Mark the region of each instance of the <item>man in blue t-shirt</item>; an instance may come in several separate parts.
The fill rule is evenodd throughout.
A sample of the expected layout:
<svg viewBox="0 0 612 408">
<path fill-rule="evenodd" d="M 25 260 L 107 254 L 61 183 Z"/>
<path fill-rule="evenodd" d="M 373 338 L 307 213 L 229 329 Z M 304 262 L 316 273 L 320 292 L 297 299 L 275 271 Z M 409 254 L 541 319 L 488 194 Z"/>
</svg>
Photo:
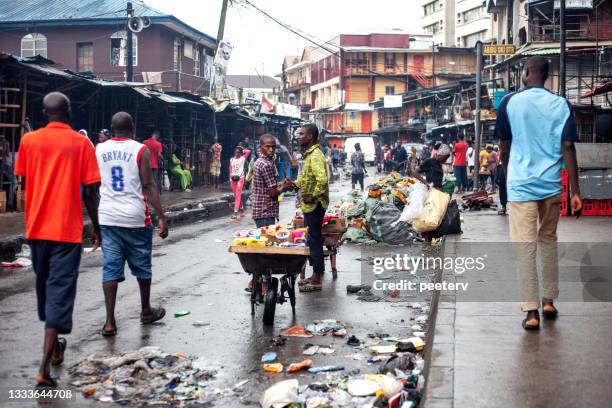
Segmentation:
<svg viewBox="0 0 612 408">
<path fill-rule="evenodd" d="M 571 212 L 577 214 L 582 207 L 578 182 L 574 142 L 578 140 L 572 109 L 567 100 L 556 95 L 544 88 L 549 68 L 548 61 L 541 57 L 531 57 L 525 64 L 522 75 L 523 89 L 508 95 L 502 100 L 497 117 L 495 135 L 500 140 L 502 164 L 506 167 L 511 239 L 517 250 L 517 270 L 523 311 L 527 313 L 522 326 L 527 330 L 538 330 L 540 321 L 539 310 L 540 304 L 536 257 L 537 250 L 541 251 L 543 294 L 541 303 L 544 316 L 554 318 L 558 312 L 552 301 L 558 297 L 558 263 L 556 247 L 557 238 L 556 231 L 560 213 L 561 193 L 561 164 L 565 161 L 571 188 Z"/>
</svg>

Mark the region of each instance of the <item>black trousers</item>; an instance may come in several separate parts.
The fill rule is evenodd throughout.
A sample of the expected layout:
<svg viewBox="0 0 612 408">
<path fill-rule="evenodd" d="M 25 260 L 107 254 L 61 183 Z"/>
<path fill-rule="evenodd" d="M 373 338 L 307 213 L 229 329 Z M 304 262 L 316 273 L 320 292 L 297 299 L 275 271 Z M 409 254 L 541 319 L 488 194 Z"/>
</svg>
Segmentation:
<svg viewBox="0 0 612 408">
<path fill-rule="evenodd" d="M 308 213 L 304 213 L 304 218 L 305 226 L 308 227 L 307 244 L 310 250 L 309 260 L 315 274 L 323 274 L 325 269 L 324 260 L 323 248 L 322 225 L 324 216 L 326 211 L 325 210 L 320 203 L 319 203 L 314 211 Z"/>
</svg>

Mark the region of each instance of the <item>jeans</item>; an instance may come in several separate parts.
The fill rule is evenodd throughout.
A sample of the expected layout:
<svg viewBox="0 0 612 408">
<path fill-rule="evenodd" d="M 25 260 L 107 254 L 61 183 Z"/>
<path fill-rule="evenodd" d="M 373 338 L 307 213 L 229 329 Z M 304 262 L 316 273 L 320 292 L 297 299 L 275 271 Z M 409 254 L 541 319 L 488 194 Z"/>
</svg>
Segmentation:
<svg viewBox="0 0 612 408">
<path fill-rule="evenodd" d="M 304 218 L 305 226 L 308 227 L 307 244 L 310 250 L 310 255 L 309 257 L 310 263 L 313 267 L 314 274 L 323 274 L 325 267 L 324 263 L 323 244 L 322 229 L 323 219 L 326 211 L 319 202 L 316 209 L 308 213 L 304 213 Z"/>
<path fill-rule="evenodd" d="M 456 180 L 456 185 L 460 190 L 464 191 L 468 189 L 468 183 L 467 166 L 453 166 L 454 173 Z"/>
<path fill-rule="evenodd" d="M 81 257 L 81 244 L 39 240 L 30 240 L 33 269 L 36 275 L 36 290 L 39 319 L 45 322 L 45 327 L 59 330 L 59 334 L 70 334 L 72 327 L 72 318 L 76 293 L 79 266 Z"/>
<path fill-rule="evenodd" d="M 152 243 L 153 229 L 151 226 L 139 228 L 129 228 L 114 226 L 107 226 L 101 225 L 103 260 L 103 282 L 112 281 L 117 281 L 121 282 L 125 280 L 124 271 L 126 260 L 133 275 L 138 279 L 145 280 L 151 279 L 152 275 Z"/>
<path fill-rule="evenodd" d="M 281 181 L 285 179 L 285 177 L 287 177 L 291 179 L 291 163 L 288 163 L 280 162 L 277 167 L 278 173 L 278 180 Z"/>
</svg>

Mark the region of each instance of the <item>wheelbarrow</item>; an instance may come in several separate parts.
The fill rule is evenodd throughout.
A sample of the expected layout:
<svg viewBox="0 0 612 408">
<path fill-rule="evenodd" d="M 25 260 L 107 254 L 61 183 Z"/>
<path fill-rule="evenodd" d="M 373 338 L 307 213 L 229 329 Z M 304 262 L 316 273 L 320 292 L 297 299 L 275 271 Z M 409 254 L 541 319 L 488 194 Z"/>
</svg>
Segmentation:
<svg viewBox="0 0 612 408">
<path fill-rule="evenodd" d="M 273 325 L 277 302 L 281 304 L 289 300 L 292 308 L 292 313 L 295 314 L 296 295 L 295 286 L 297 275 L 303 272 L 309 255 L 309 248 L 261 247 L 237 246 L 230 246 L 229 252 L 236 253 L 245 272 L 253 275 L 253 289 L 251 293 L 251 314 L 254 315 L 257 304 L 264 303 L 263 325 Z M 265 296 L 262 292 L 262 283 L 266 283 L 267 289 Z M 277 279 L 274 275 L 281 275 Z"/>
</svg>

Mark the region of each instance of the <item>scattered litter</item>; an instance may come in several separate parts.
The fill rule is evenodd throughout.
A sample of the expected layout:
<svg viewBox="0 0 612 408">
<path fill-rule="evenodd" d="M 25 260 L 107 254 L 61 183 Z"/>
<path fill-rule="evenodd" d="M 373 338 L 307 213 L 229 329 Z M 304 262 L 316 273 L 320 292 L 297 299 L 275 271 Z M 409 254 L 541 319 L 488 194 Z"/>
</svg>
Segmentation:
<svg viewBox="0 0 612 408">
<path fill-rule="evenodd" d="M 318 397 L 313 397 L 309 398 L 306 402 L 306 408 L 324 408 L 328 406 L 329 399 L 325 397 L 317 396 Z"/>
<path fill-rule="evenodd" d="M 419 351 L 423 350 L 425 346 L 425 342 L 421 338 L 417 337 L 412 337 L 412 338 L 401 340 L 397 343 L 397 348 L 401 351 L 406 351 L 410 352 Z"/>
<path fill-rule="evenodd" d="M 365 357 L 363 354 L 359 353 L 355 353 L 347 355 L 344 357 L 358 361 L 361 361 L 365 359 Z"/>
<path fill-rule="evenodd" d="M 276 336 L 271 339 L 271 343 L 275 346 L 279 347 L 284 345 L 285 344 L 287 340 L 286 338 L 279 335 L 280 336 Z"/>
<path fill-rule="evenodd" d="M 354 379 L 348 381 L 347 385 L 349 394 L 355 397 L 363 397 L 373 395 L 381 388 L 377 382 L 369 380 L 363 379 Z"/>
<path fill-rule="evenodd" d="M 292 380 L 287 380 L 276 383 L 265 391 L 260 401 L 261 408 L 281 408 L 299 401 L 298 392 L 299 383 L 297 379 L 290 379 Z"/>
<path fill-rule="evenodd" d="M 359 292 L 360 290 L 369 291 L 371 290 L 371 286 L 362 284 L 358 285 L 348 285 L 346 286 L 347 294 L 353 294 Z"/>
<path fill-rule="evenodd" d="M 184 311 L 178 311 L 174 313 L 174 317 L 176 318 L 186 316 L 190 314 L 191 312 L 187 310 L 182 310 Z"/>
<path fill-rule="evenodd" d="M 263 364 L 262 367 L 264 370 L 264 371 L 268 372 L 279 373 L 283 371 L 283 365 L 280 363 L 275 363 L 271 364 Z"/>
<path fill-rule="evenodd" d="M 67 369 L 72 379 L 71 384 L 82 392 L 85 397 L 95 399 L 104 402 L 115 402 L 122 405 L 171 404 L 181 400 L 189 400 L 205 403 L 203 389 L 206 381 L 212 379 L 217 374 L 213 371 L 205 369 L 203 363 L 183 353 L 168 354 L 157 347 L 144 347 L 136 351 L 131 351 L 118 356 L 108 356 L 102 357 L 90 356 L 80 360 Z"/>
<path fill-rule="evenodd" d="M 342 332 L 346 333 L 346 329 L 344 325 L 340 321 L 331 319 L 327 319 L 323 320 L 316 320 L 311 324 L 309 324 L 306 328 L 307 331 L 314 334 L 319 336 L 323 336 L 330 332 L 337 332 L 342 333 Z"/>
<path fill-rule="evenodd" d="M 310 383 L 308 386 L 309 389 L 315 391 L 326 392 L 330 390 L 330 388 L 327 384 L 323 383 L 318 383 L 314 382 L 316 383 Z"/>
<path fill-rule="evenodd" d="M 319 346 L 315 345 L 311 345 L 311 346 L 305 349 L 302 353 L 303 355 L 310 356 L 315 355 L 319 350 Z"/>
<path fill-rule="evenodd" d="M 192 325 L 196 327 L 203 327 L 210 326 L 210 323 L 208 323 L 200 321 L 195 321 Z"/>
<path fill-rule="evenodd" d="M 332 354 L 336 351 L 334 349 L 327 347 L 319 347 L 318 352 L 319 354 L 326 355 Z"/>
<path fill-rule="evenodd" d="M 332 335 L 336 337 L 345 337 L 347 334 L 347 330 L 345 329 L 341 329 L 332 332 Z"/>
<path fill-rule="evenodd" d="M 312 367 L 307 370 L 311 373 L 331 372 L 336 371 L 342 371 L 344 370 L 344 366 L 336 365 L 326 365 L 328 366 L 324 366 Z"/>
<path fill-rule="evenodd" d="M 248 379 L 241 381 L 234 385 L 234 389 L 238 389 L 240 388 L 249 382 L 249 379 Z"/>
<path fill-rule="evenodd" d="M 426 335 L 426 333 L 421 331 L 417 331 L 413 332 L 413 335 L 417 337 L 424 338 Z"/>
<path fill-rule="evenodd" d="M 388 345 L 384 346 L 374 346 L 370 347 L 370 351 L 374 354 L 376 355 L 381 354 L 388 354 L 395 353 L 397 350 L 397 346 L 393 345 Z"/>
<path fill-rule="evenodd" d="M 82 250 L 86 253 L 89 253 L 94 252 L 93 247 L 87 247 L 89 248 L 85 248 Z M 95 251 L 101 251 L 101 247 L 97 247 Z"/>
<path fill-rule="evenodd" d="M 309 358 L 298 363 L 291 363 L 287 369 L 287 372 L 291 373 L 300 371 L 311 367 L 313 362 Z"/>
<path fill-rule="evenodd" d="M 297 337 L 310 338 L 314 336 L 313 334 L 307 331 L 304 327 L 299 325 L 295 325 L 280 332 L 280 336 L 289 337 Z"/>
<path fill-rule="evenodd" d="M 214 239 L 214 242 L 218 243 L 222 243 L 224 241 L 220 239 Z"/>
<path fill-rule="evenodd" d="M 17 267 L 22 267 L 26 266 L 16 261 L 14 262 L 2 262 L 1 261 L 0 266 L 8 268 Z"/>
<path fill-rule="evenodd" d="M 278 355 L 274 352 L 267 352 L 262 356 L 261 361 L 263 363 L 271 363 L 276 360 L 277 356 Z"/>
<path fill-rule="evenodd" d="M 351 335 L 348 340 L 347 343 L 348 345 L 356 347 L 356 346 L 360 346 L 361 342 L 355 335 Z"/>
<path fill-rule="evenodd" d="M 427 323 L 428 319 L 428 316 L 426 315 L 420 315 L 415 318 L 415 320 L 417 323 L 422 324 Z"/>
<path fill-rule="evenodd" d="M 411 329 L 414 331 L 422 331 L 423 329 L 421 325 L 416 324 L 412 326 L 411 325 Z"/>
</svg>

